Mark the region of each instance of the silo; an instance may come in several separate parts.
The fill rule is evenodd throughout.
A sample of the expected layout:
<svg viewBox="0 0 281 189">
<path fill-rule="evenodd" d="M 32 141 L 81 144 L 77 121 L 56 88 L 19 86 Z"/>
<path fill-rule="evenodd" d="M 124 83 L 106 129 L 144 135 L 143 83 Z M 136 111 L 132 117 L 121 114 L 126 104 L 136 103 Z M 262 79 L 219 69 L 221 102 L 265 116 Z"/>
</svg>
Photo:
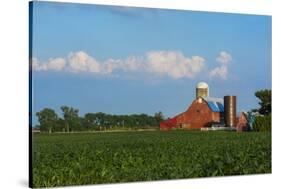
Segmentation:
<svg viewBox="0 0 281 189">
<path fill-rule="evenodd" d="M 235 127 L 236 125 L 236 96 L 224 96 L 224 115 L 225 125 L 228 127 Z"/>
<path fill-rule="evenodd" d="M 209 95 L 209 88 L 207 83 L 203 82 L 199 82 L 196 87 L 196 98 L 201 97 L 208 97 Z"/>
</svg>

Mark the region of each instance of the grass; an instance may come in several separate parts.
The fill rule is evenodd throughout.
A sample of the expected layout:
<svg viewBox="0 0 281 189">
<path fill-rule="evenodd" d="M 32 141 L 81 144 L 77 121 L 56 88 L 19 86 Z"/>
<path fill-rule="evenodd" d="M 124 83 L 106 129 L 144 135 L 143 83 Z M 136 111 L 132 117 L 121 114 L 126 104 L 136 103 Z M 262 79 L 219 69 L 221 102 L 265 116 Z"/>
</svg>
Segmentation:
<svg viewBox="0 0 281 189">
<path fill-rule="evenodd" d="M 54 134 L 36 134 L 33 138 L 33 181 L 34 187 L 47 187 L 58 186 L 126 182 L 189 178 L 248 174 L 271 173 L 271 133 L 259 133 L 213 132 L 179 131 L 153 131 L 147 132 L 92 133 Z"/>
</svg>

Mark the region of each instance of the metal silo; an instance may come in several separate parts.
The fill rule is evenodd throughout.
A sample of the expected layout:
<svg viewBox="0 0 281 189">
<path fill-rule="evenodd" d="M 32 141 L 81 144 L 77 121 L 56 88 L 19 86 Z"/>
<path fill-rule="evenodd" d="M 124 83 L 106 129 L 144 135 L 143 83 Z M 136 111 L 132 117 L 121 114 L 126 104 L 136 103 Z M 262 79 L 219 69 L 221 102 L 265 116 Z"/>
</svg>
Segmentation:
<svg viewBox="0 0 281 189">
<path fill-rule="evenodd" d="M 199 82 L 196 87 L 196 98 L 201 97 L 208 97 L 209 95 L 209 87 L 207 83 L 203 82 Z"/>
<path fill-rule="evenodd" d="M 224 96 L 224 115 L 225 123 L 227 127 L 235 127 L 236 125 L 236 96 Z"/>
</svg>

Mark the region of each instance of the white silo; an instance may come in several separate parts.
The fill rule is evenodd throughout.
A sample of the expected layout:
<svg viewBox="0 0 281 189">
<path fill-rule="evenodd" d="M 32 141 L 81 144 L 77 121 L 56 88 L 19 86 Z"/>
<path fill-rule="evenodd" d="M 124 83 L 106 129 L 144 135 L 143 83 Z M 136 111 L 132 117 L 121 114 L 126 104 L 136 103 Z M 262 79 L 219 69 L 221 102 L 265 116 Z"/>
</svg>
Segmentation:
<svg viewBox="0 0 281 189">
<path fill-rule="evenodd" d="M 196 98 L 201 97 L 208 97 L 209 95 L 209 87 L 207 83 L 203 82 L 199 82 L 196 87 Z"/>
</svg>

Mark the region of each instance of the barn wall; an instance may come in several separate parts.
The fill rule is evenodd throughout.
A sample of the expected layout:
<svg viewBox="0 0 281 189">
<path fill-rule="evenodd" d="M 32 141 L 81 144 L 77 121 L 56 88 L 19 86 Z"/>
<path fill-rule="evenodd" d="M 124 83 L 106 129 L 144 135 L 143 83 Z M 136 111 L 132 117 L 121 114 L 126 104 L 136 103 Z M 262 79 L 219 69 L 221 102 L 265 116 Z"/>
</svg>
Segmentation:
<svg viewBox="0 0 281 189">
<path fill-rule="evenodd" d="M 176 118 L 171 118 L 173 119 L 168 119 L 164 121 L 160 122 L 160 130 L 169 130 L 175 128 L 177 128 L 177 122 Z"/>
<path fill-rule="evenodd" d="M 178 127 L 184 128 L 187 129 L 199 129 L 207 125 L 208 123 L 213 122 L 220 122 L 221 117 L 219 112 L 212 112 L 207 103 L 203 100 L 197 99 L 196 101 L 195 99 L 187 111 L 180 114 L 181 115 L 176 116 L 177 120 L 177 123 Z"/>
</svg>

